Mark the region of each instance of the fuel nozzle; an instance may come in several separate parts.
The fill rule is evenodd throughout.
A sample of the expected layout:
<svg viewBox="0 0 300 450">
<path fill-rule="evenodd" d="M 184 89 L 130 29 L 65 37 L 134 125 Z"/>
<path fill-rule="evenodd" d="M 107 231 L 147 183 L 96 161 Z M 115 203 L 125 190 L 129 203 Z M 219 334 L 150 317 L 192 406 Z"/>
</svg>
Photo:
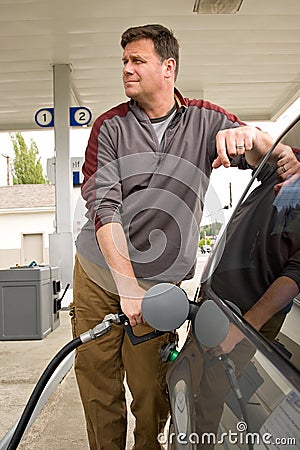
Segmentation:
<svg viewBox="0 0 300 450">
<path fill-rule="evenodd" d="M 98 338 L 102 336 L 107 333 L 111 329 L 112 325 L 112 323 L 120 324 L 121 323 L 120 319 L 119 314 L 109 314 L 104 317 L 104 318 L 102 322 L 101 322 L 92 329 L 91 329 L 86 332 L 81 334 L 80 337 L 82 343 L 85 343 Z"/>
<path fill-rule="evenodd" d="M 176 343 L 174 342 L 170 342 L 165 344 L 160 348 L 159 353 L 159 355 L 162 361 L 165 362 L 174 362 L 177 357 L 178 357 L 179 353 L 179 352 L 176 348 Z"/>
</svg>

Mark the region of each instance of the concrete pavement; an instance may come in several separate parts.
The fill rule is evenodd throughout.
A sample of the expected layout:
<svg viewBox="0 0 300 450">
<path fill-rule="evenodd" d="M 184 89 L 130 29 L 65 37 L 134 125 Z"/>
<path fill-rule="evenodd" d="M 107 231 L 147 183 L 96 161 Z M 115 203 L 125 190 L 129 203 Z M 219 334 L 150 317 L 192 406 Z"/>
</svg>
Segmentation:
<svg viewBox="0 0 300 450">
<path fill-rule="evenodd" d="M 2 341 L 0 345 L 1 349 L 0 356 L 0 386 L 1 410 L 0 433 L 1 438 L 5 435 L 18 419 L 37 381 L 50 361 L 63 346 L 72 339 L 68 311 L 60 311 L 60 325 L 43 340 L 29 341 Z M 50 397 L 43 409 L 19 445 L 19 449 L 42 450 L 47 450 L 56 446 L 61 450 L 73 448 L 80 450 L 88 449 L 87 439 L 85 429 L 83 412 L 75 379 L 73 369 L 71 369 Z"/>
</svg>

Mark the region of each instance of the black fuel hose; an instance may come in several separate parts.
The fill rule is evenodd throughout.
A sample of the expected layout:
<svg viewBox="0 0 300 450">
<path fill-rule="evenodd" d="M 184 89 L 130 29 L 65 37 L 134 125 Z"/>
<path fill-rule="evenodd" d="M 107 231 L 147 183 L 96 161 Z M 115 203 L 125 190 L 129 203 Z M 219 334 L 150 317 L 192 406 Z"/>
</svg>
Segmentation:
<svg viewBox="0 0 300 450">
<path fill-rule="evenodd" d="M 222 354 L 219 359 L 223 361 L 225 365 L 225 371 L 231 388 L 238 402 L 243 419 L 248 428 L 247 428 L 251 433 L 251 427 L 249 430 L 249 419 L 248 415 L 247 406 L 243 398 L 236 375 L 235 365 L 231 358 L 226 354 Z M 249 440 L 248 445 L 248 450 L 254 450 L 253 444 Z"/>
<path fill-rule="evenodd" d="M 7 450 L 16 450 L 24 433 L 35 408 L 44 389 L 47 383 L 56 369 L 59 365 L 66 357 L 70 353 L 84 343 L 80 337 L 77 337 L 71 341 L 64 346 L 54 357 L 48 365 L 41 376 L 32 393 L 20 418 L 17 425 L 13 435 L 7 448 Z"/>
</svg>

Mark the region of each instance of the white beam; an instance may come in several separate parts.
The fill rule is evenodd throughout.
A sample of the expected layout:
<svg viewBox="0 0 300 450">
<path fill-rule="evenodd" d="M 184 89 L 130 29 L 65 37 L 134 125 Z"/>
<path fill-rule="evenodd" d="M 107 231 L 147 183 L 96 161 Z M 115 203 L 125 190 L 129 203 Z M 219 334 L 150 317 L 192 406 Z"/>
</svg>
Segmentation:
<svg viewBox="0 0 300 450">
<path fill-rule="evenodd" d="M 71 210 L 72 196 L 72 177 L 70 153 L 70 136 L 69 115 L 71 92 L 71 73 L 69 65 L 65 64 L 55 64 L 53 68 L 54 117 L 55 145 L 55 175 L 56 197 L 56 221 L 55 226 L 56 232 L 49 238 L 49 256 L 51 265 L 60 267 L 61 274 L 61 280 L 64 287 L 68 283 L 72 284 L 73 260 L 74 249 L 73 242 L 73 223 Z"/>
</svg>

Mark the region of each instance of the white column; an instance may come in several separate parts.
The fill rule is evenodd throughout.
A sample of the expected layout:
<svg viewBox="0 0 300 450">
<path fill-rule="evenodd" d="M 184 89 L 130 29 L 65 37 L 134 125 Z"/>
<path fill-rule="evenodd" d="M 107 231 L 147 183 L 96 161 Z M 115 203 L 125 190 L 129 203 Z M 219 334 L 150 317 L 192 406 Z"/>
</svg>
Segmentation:
<svg viewBox="0 0 300 450">
<path fill-rule="evenodd" d="M 61 279 L 63 287 L 68 283 L 72 284 L 73 260 L 74 251 L 73 236 L 73 220 L 71 212 L 72 196 L 72 177 L 70 153 L 70 140 L 69 113 L 71 93 L 71 73 L 69 65 L 65 64 L 55 64 L 53 68 L 54 119 L 55 143 L 55 170 L 56 204 L 56 232 L 49 236 L 49 257 L 51 266 L 59 266 L 61 273 Z"/>
</svg>

